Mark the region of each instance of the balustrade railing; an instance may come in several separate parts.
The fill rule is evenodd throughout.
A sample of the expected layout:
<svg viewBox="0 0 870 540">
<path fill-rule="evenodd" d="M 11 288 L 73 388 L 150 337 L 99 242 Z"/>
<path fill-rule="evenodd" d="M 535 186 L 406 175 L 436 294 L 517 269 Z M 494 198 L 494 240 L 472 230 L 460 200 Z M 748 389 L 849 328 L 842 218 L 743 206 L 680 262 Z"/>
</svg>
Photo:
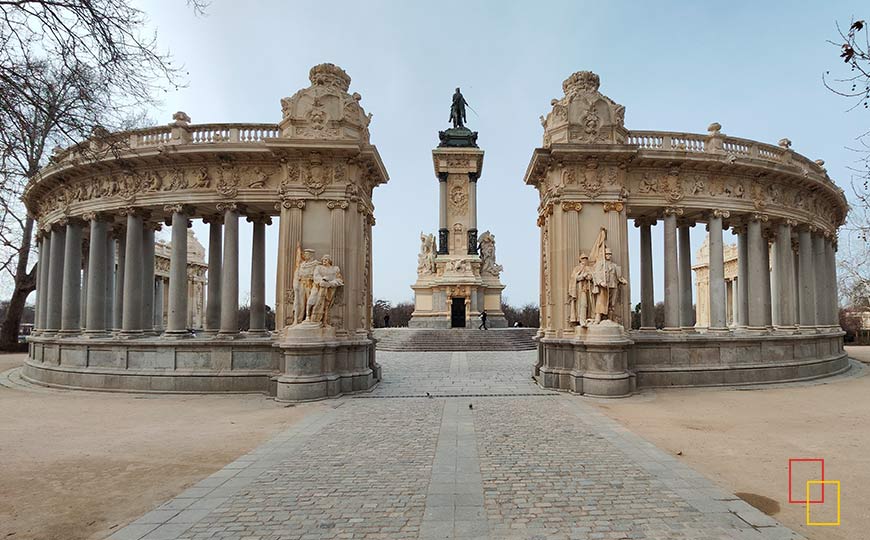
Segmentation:
<svg viewBox="0 0 870 540">
<path fill-rule="evenodd" d="M 644 150 L 675 151 L 682 151 L 692 153 L 717 153 L 747 158 L 759 159 L 783 163 L 788 160 L 801 165 L 812 171 L 819 171 L 820 167 L 817 163 L 799 154 L 782 147 L 739 138 L 720 135 L 709 135 L 669 132 L 645 131 L 630 131 L 627 137 L 627 144 L 635 145 Z"/>
</svg>

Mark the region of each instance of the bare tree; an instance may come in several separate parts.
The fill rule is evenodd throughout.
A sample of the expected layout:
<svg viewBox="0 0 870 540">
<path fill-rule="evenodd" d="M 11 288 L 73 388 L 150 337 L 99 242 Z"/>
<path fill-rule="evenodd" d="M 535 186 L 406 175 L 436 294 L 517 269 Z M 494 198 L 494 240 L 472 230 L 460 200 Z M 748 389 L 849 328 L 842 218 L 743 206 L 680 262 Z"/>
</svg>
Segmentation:
<svg viewBox="0 0 870 540">
<path fill-rule="evenodd" d="M 173 65 L 168 53 L 159 52 L 154 35 L 145 35 L 146 15 L 128 0 L 0 0 L 0 183 L 0 272 L 11 277 L 13 284 L 9 304 L 0 326 L 0 350 L 16 347 L 20 322 L 26 299 L 35 288 L 36 267 L 30 263 L 35 221 L 19 201 L 26 183 L 46 164 L 53 147 L 75 145 L 91 135 L 129 127 L 141 118 L 146 107 L 155 103 L 157 91 L 163 86 L 180 86 L 184 72 Z M 206 5 L 205 0 L 187 0 L 196 12 L 201 13 Z"/>
<path fill-rule="evenodd" d="M 855 140 L 855 144 L 849 148 L 857 155 L 856 163 L 851 168 L 852 204 L 846 224 L 841 228 L 838 249 L 839 288 L 842 298 L 847 305 L 857 307 L 870 307 L 870 266 L 867 262 L 870 257 L 870 132 L 865 125 Z M 827 89 L 853 102 L 849 110 L 870 109 L 870 38 L 865 20 L 852 20 L 846 32 L 838 25 L 839 40 L 829 42 L 839 48 L 841 57 L 848 68 L 848 74 L 833 77 L 829 70 L 822 78 Z"/>
</svg>

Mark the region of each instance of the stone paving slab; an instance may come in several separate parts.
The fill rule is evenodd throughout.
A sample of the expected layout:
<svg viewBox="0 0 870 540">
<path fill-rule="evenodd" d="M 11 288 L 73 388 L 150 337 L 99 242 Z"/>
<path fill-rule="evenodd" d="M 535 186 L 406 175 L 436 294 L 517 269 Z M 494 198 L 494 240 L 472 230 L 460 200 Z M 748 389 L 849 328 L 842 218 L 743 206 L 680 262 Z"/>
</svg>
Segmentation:
<svg viewBox="0 0 870 540">
<path fill-rule="evenodd" d="M 543 393 L 527 379 L 534 353 L 460 353 L 379 353 L 387 382 L 374 391 L 380 399 L 342 398 L 305 417 L 303 421 L 112 535 L 111 540 L 212 540 L 419 539 L 590 540 L 645 539 L 763 540 L 803 538 L 730 494 L 723 491 L 695 471 L 601 414 L 584 399 L 564 394 Z M 415 397 L 426 393 L 459 395 L 463 397 Z M 487 372 L 500 374 L 487 379 Z"/>
</svg>

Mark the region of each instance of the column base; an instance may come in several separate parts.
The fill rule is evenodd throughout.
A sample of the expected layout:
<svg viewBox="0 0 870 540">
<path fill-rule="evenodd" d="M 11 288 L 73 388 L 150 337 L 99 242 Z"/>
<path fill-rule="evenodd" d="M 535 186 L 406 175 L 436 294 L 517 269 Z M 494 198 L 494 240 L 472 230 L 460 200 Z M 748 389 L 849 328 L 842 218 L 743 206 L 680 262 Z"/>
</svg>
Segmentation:
<svg viewBox="0 0 870 540">
<path fill-rule="evenodd" d="M 80 336 L 83 332 L 79 329 L 71 330 L 65 330 L 61 329 L 57 334 L 59 337 L 63 338 L 76 337 Z"/>
<path fill-rule="evenodd" d="M 161 339 L 188 339 L 194 337 L 191 333 L 185 330 L 184 331 L 172 330 L 172 331 L 168 330 L 163 332 L 160 336 Z"/>
<path fill-rule="evenodd" d="M 242 335 L 238 332 L 219 332 L 213 336 L 213 339 L 220 340 L 232 340 L 239 339 Z"/>
<path fill-rule="evenodd" d="M 121 339 L 137 339 L 145 337 L 143 330 L 122 330 L 115 335 L 116 338 Z"/>
<path fill-rule="evenodd" d="M 731 332 L 731 329 L 727 327 L 709 327 L 705 329 L 706 334 L 707 333 L 714 334 L 726 334 Z"/>
<path fill-rule="evenodd" d="M 264 329 L 260 330 L 249 330 L 243 333 L 244 336 L 250 338 L 271 338 L 271 333 L 267 330 Z"/>
<path fill-rule="evenodd" d="M 665 327 L 661 329 L 662 332 L 671 333 L 678 333 L 682 331 L 681 327 Z"/>
<path fill-rule="evenodd" d="M 109 331 L 105 330 L 85 330 L 80 336 L 81 338 L 86 339 L 107 339 L 113 336 Z"/>
</svg>

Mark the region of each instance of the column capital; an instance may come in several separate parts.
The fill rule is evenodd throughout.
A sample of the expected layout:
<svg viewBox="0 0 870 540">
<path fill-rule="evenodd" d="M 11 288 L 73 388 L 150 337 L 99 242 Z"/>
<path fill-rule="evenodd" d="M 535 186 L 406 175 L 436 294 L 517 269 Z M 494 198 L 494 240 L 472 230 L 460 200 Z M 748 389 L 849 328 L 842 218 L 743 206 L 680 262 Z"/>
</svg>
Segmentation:
<svg viewBox="0 0 870 540">
<path fill-rule="evenodd" d="M 665 207 L 663 210 L 663 214 L 666 216 L 671 215 L 678 216 L 682 216 L 684 213 L 684 209 L 681 207 Z"/>
<path fill-rule="evenodd" d="M 189 216 L 194 213 L 194 207 L 180 203 L 164 205 L 163 211 L 169 213 L 180 213 Z"/>
<path fill-rule="evenodd" d="M 762 230 L 762 237 L 766 240 L 770 242 L 775 241 L 778 235 L 776 228 L 772 227 L 767 227 Z"/>
<path fill-rule="evenodd" d="M 445 171 L 441 171 L 443 172 L 437 172 L 436 175 L 440 183 L 441 182 L 446 182 L 448 178 L 449 173 Z"/>
<path fill-rule="evenodd" d="M 562 210 L 566 212 L 571 211 L 581 212 L 583 207 L 582 202 L 578 201 L 562 201 L 561 206 Z"/>
<path fill-rule="evenodd" d="M 345 210 L 349 207 L 349 203 L 347 200 L 343 200 L 339 199 L 340 200 L 327 200 L 327 208 L 331 210 Z"/>
<path fill-rule="evenodd" d="M 120 215 L 125 217 L 130 216 L 140 216 L 144 219 L 147 219 L 151 214 L 150 212 L 144 209 L 132 206 L 127 206 L 117 210 Z"/>
<path fill-rule="evenodd" d="M 85 212 L 81 215 L 81 219 L 88 222 L 93 221 L 102 221 L 106 222 L 111 221 L 111 217 L 108 213 L 102 212 L 89 211 Z"/>
<path fill-rule="evenodd" d="M 222 202 L 216 204 L 216 209 L 221 212 L 231 211 L 240 212 L 244 211 L 244 205 L 238 203 L 233 201 L 228 202 Z"/>
<path fill-rule="evenodd" d="M 161 231 L 162 229 L 163 224 L 161 222 L 148 220 L 143 223 L 144 228 L 150 228 L 154 230 L 155 231 Z M 172 223 L 167 223 L 168 226 Z"/>
<path fill-rule="evenodd" d="M 473 183 L 477 182 L 480 176 L 480 172 L 472 172 L 474 171 L 466 173 L 468 174 L 469 182 Z"/>
<path fill-rule="evenodd" d="M 638 228 L 645 226 L 652 226 L 656 225 L 657 221 L 656 217 L 646 216 L 642 217 L 634 218 L 634 226 Z"/>
<path fill-rule="evenodd" d="M 603 203 L 603 210 L 605 213 L 610 212 L 621 212 L 624 210 L 625 206 L 624 202 L 620 201 L 607 201 Z"/>
<path fill-rule="evenodd" d="M 754 212 L 749 214 L 749 221 L 759 221 L 765 223 L 769 221 L 769 216 L 770 215 L 758 212 Z"/>
<path fill-rule="evenodd" d="M 301 210 L 305 208 L 306 201 L 303 199 L 284 199 L 277 206 L 276 204 L 276 209 L 279 210 L 282 208 L 287 209 L 299 209 Z"/>
<path fill-rule="evenodd" d="M 253 223 L 261 223 L 267 225 L 271 225 L 272 223 L 271 216 L 261 213 L 255 214 L 248 214 L 246 217 L 246 221 Z"/>
<path fill-rule="evenodd" d="M 796 220 L 788 218 L 790 219 L 784 219 L 784 224 L 788 225 L 789 227 L 793 228 L 797 227 L 799 222 Z"/>
<path fill-rule="evenodd" d="M 712 217 L 725 219 L 729 218 L 731 214 L 729 210 L 714 209 L 708 214 Z"/>
</svg>

